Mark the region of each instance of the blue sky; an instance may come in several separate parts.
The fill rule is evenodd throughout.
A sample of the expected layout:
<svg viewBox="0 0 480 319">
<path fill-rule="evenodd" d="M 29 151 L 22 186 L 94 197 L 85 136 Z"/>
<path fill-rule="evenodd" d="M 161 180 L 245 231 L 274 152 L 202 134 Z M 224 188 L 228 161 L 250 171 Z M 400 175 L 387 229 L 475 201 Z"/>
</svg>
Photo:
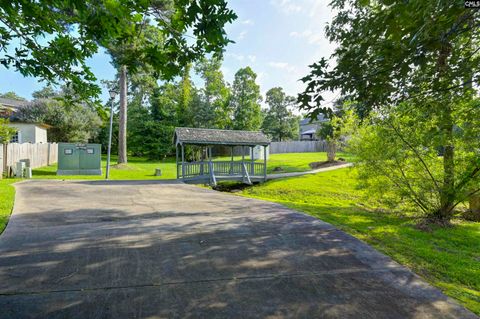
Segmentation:
<svg viewBox="0 0 480 319">
<path fill-rule="evenodd" d="M 232 24 L 227 27 L 227 33 L 234 42 L 227 47 L 224 58 L 223 70 L 226 80 L 231 84 L 235 73 L 240 67 L 250 66 L 258 75 L 257 81 L 260 85 L 263 97 L 268 89 L 278 86 L 283 87 L 288 94 L 295 95 L 301 91 L 303 86 L 298 80 L 308 73 L 308 65 L 318 60 L 322 57 L 328 57 L 335 47 L 324 38 L 324 30 L 326 23 L 331 20 L 333 13 L 327 5 L 328 1 L 318 0 L 229 0 L 229 6 L 238 14 L 238 19 Z M 20 74 L 0 66 L 0 92 L 13 91 L 26 98 L 31 98 L 31 93 L 45 85 L 34 78 L 25 78 Z M 116 72 L 110 64 L 108 55 L 99 52 L 89 62 L 97 78 L 112 80 Z M 333 93 L 326 93 L 325 98 L 326 102 L 335 97 Z M 104 89 L 103 99 L 107 100 L 108 94 Z"/>
</svg>

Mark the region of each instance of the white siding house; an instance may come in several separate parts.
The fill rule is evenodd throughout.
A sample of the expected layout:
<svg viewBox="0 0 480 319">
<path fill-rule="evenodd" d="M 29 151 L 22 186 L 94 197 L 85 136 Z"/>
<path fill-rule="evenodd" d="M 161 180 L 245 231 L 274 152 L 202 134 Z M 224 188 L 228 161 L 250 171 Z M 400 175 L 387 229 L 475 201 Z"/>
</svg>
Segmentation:
<svg viewBox="0 0 480 319">
<path fill-rule="evenodd" d="M 15 134 L 10 142 L 13 143 L 47 143 L 47 131 L 50 126 L 44 124 L 38 123 L 31 123 L 17 122 L 14 120 L 10 121 L 9 126 L 17 129 L 17 133 Z M 11 118 L 19 108 L 23 107 L 28 106 L 29 101 L 23 101 L 12 99 L 4 98 L 0 98 L 0 117 L 7 118 Z"/>
<path fill-rule="evenodd" d="M 7 124 L 10 126 L 17 129 L 17 132 L 12 139 L 10 143 L 47 143 L 47 129 L 50 127 L 47 125 L 36 123 L 24 123 L 15 122 Z"/>
</svg>

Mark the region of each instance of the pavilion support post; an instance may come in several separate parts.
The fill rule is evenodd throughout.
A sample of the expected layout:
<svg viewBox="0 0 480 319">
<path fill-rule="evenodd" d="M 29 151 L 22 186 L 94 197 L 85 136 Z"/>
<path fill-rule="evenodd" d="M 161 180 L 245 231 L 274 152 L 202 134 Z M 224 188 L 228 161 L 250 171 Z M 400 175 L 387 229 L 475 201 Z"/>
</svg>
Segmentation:
<svg viewBox="0 0 480 319">
<path fill-rule="evenodd" d="M 233 175 L 233 169 L 234 153 L 234 146 L 231 146 L 231 156 L 230 169 L 230 173 L 228 174 Z"/>
<path fill-rule="evenodd" d="M 182 163 L 181 161 L 182 173 L 182 179 L 186 178 L 185 177 L 185 161 L 184 146 L 182 142 L 181 147 L 181 155 Z"/>
<path fill-rule="evenodd" d="M 210 146 L 208 146 L 207 149 L 208 158 L 209 162 L 209 169 L 212 171 L 209 173 L 214 174 L 214 169 L 212 161 L 212 147 Z"/>
<path fill-rule="evenodd" d="M 250 148 L 251 152 L 250 155 L 251 163 L 250 172 L 250 176 L 254 176 L 255 175 L 254 168 L 254 146 L 251 146 Z"/>
<path fill-rule="evenodd" d="M 176 144 L 176 178 L 179 179 L 179 175 L 178 162 L 179 156 L 178 152 L 179 154 L 178 149 L 178 144 Z"/>
<path fill-rule="evenodd" d="M 246 167 L 244 166 L 245 152 L 245 148 L 242 144 L 242 180 L 244 179 L 245 175 L 245 173 L 243 167 Z"/>
<path fill-rule="evenodd" d="M 201 154 L 200 163 L 200 175 L 203 176 L 204 174 L 204 162 L 205 154 L 204 149 L 201 145 L 200 147 L 201 148 L 200 152 Z"/>
<path fill-rule="evenodd" d="M 264 182 L 268 181 L 267 180 L 267 146 L 264 146 L 264 165 L 263 170 L 264 178 Z"/>
</svg>

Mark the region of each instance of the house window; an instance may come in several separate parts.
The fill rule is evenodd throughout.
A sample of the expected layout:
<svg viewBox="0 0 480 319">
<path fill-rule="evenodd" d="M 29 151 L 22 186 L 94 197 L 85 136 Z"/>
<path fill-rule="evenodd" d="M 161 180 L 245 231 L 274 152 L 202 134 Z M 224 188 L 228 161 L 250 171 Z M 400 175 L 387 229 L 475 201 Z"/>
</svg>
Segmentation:
<svg viewBox="0 0 480 319">
<path fill-rule="evenodd" d="M 20 133 L 18 130 L 12 137 L 10 141 L 10 143 L 20 143 Z"/>
</svg>

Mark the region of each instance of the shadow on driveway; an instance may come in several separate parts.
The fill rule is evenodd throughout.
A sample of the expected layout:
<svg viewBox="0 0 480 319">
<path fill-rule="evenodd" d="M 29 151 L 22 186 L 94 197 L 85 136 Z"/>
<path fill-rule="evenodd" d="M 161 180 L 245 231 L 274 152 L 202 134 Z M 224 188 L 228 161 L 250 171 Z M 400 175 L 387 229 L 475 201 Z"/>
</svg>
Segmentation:
<svg viewBox="0 0 480 319">
<path fill-rule="evenodd" d="M 360 241 L 315 218 L 289 210 L 277 204 L 229 195 L 178 183 L 138 182 L 133 181 L 112 183 L 86 182 L 34 181 L 18 184 L 14 213 L 6 230 L 0 237 L 0 318 L 477 318 L 404 268 Z"/>
</svg>

